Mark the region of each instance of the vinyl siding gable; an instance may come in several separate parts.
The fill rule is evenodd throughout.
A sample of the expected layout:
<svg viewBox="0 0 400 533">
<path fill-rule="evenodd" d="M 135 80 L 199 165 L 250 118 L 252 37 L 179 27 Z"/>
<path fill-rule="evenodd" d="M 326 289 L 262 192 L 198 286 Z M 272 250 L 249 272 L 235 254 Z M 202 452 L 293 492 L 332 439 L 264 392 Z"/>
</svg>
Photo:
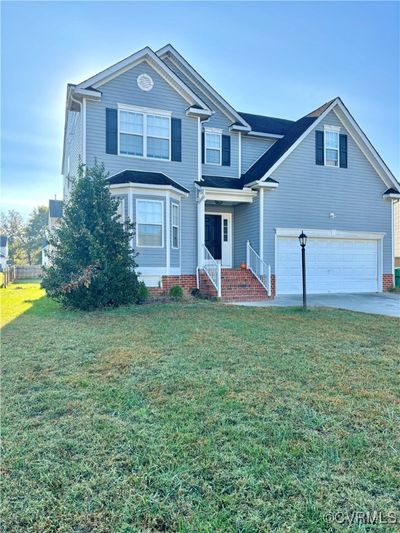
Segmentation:
<svg viewBox="0 0 400 533">
<path fill-rule="evenodd" d="M 266 194 L 265 200 L 264 233 L 265 242 L 264 246 L 266 262 L 274 266 L 274 250 L 275 228 L 279 227 L 292 228 L 308 228 L 373 232 L 386 232 L 383 247 L 384 273 L 391 273 L 391 207 L 389 202 L 384 201 L 382 195 L 387 188 L 334 112 L 332 110 L 307 136 L 276 170 L 271 177 L 279 182 L 279 188 L 275 191 Z M 323 130 L 325 125 L 340 126 L 340 133 L 348 134 L 348 168 L 315 165 L 315 129 Z"/>
</svg>

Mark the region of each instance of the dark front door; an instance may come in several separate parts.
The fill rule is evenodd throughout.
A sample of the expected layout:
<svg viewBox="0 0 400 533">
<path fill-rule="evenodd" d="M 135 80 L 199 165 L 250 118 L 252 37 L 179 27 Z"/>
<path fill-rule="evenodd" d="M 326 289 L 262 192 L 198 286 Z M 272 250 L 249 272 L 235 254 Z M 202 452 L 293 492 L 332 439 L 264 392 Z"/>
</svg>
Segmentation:
<svg viewBox="0 0 400 533">
<path fill-rule="evenodd" d="M 221 215 L 215 215 L 205 214 L 205 245 L 209 251 L 216 260 L 221 260 L 222 258 L 221 219 Z"/>
</svg>

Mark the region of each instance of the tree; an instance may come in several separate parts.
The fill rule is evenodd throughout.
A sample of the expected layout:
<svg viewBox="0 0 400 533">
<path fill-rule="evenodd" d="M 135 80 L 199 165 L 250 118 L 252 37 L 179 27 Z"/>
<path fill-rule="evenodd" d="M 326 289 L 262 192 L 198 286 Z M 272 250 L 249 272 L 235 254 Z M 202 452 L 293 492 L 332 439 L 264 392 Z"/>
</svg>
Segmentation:
<svg viewBox="0 0 400 533">
<path fill-rule="evenodd" d="M 48 227 L 48 208 L 45 206 L 40 206 L 33 209 L 25 231 L 25 248 L 28 264 L 39 264 L 41 259 L 41 253 L 46 243 L 46 231 Z"/>
<path fill-rule="evenodd" d="M 49 236 L 50 250 L 49 254 L 50 266 L 46 268 L 42 285 L 49 296 L 66 306 L 87 310 L 107 306 L 117 306 L 135 301 L 138 285 L 138 280 L 135 271 L 136 264 L 134 258 L 135 254 L 130 247 L 130 240 L 134 233 L 132 224 L 123 224 L 117 212 L 118 200 L 112 197 L 105 179 L 107 175 L 103 166 L 96 162 L 94 166 L 85 170 L 80 165 L 79 178 L 74 184 L 69 201 L 64 210 L 64 216 L 59 225 Z"/>
<path fill-rule="evenodd" d="M 14 210 L 9 210 L 7 214 L 1 213 L 0 230 L 1 234 L 8 236 L 8 263 L 13 265 L 26 263 L 26 238 L 25 225 L 21 214 Z"/>
</svg>

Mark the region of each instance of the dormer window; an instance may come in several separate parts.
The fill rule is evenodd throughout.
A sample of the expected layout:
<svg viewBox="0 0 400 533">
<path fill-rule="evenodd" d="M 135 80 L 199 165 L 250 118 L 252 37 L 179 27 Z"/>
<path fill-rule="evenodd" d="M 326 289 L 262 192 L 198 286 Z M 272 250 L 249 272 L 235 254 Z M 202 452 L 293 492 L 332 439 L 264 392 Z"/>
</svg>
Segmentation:
<svg viewBox="0 0 400 533">
<path fill-rule="evenodd" d="M 330 166 L 339 167 L 339 131 L 331 130 L 324 130 L 324 143 L 325 151 L 324 155 L 325 159 L 325 165 Z"/>
<path fill-rule="evenodd" d="M 210 130 L 205 129 L 205 164 L 221 165 L 222 143 L 222 133 L 220 130 L 208 129 Z"/>
</svg>

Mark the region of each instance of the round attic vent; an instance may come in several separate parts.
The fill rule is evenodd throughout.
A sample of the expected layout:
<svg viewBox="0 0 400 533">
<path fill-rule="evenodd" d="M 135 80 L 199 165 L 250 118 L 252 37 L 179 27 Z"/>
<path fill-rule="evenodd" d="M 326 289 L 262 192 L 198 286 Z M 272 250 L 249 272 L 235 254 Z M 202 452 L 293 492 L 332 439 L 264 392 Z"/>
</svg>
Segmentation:
<svg viewBox="0 0 400 533">
<path fill-rule="evenodd" d="M 152 79 L 149 75 L 145 74 L 142 74 L 138 76 L 137 81 L 138 86 L 141 90 L 145 91 L 149 91 L 153 88 L 154 84 L 153 80 Z"/>
</svg>

